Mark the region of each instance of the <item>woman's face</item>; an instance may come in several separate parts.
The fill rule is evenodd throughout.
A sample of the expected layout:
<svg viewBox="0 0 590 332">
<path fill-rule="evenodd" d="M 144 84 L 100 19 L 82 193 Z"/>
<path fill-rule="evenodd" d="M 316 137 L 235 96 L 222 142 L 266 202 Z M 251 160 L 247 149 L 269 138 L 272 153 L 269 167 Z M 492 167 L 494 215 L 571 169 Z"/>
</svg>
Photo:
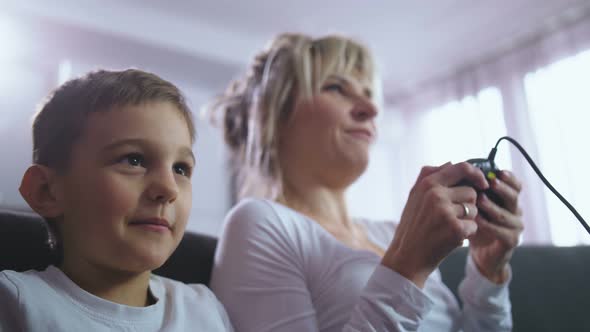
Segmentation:
<svg viewBox="0 0 590 332">
<path fill-rule="evenodd" d="M 319 92 L 308 100 L 301 99 L 296 105 L 291 117 L 281 130 L 279 142 L 279 156 L 283 175 L 287 180 L 295 177 L 299 180 L 322 182 L 326 185 L 332 186 L 347 187 L 363 173 L 368 163 L 369 149 L 376 137 L 376 127 L 374 121 L 377 110 L 371 98 L 371 81 L 354 76 L 331 75 L 323 83 Z"/>
</svg>

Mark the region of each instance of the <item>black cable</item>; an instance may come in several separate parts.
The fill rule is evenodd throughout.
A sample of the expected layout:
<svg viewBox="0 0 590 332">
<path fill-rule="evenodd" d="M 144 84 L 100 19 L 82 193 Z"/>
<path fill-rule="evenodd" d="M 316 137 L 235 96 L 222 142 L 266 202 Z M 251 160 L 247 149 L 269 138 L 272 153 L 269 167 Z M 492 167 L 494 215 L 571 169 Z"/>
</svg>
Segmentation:
<svg viewBox="0 0 590 332">
<path fill-rule="evenodd" d="M 500 137 L 495 146 L 489 153 L 488 160 L 493 163 L 499 143 L 503 140 L 506 140 L 512 143 L 521 153 L 525 158 L 530 165 L 546 186 L 563 202 L 576 217 L 590 235 L 590 227 L 582 217 L 570 203 L 555 189 L 543 175 L 532 159 L 524 149 L 517 141 L 512 138 L 508 136 Z"/>
</svg>

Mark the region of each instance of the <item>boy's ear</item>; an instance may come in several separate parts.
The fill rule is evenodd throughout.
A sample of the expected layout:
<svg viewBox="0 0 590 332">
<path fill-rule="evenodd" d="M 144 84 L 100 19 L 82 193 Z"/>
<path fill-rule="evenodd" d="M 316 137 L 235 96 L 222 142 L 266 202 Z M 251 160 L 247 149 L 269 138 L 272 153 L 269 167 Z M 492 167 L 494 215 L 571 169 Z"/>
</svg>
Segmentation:
<svg viewBox="0 0 590 332">
<path fill-rule="evenodd" d="M 47 218 L 54 218 L 60 216 L 63 212 L 62 205 L 59 198 L 55 171 L 48 167 L 42 165 L 34 164 L 27 169 L 23 176 L 19 190 L 22 196 L 32 209 L 40 215 Z"/>
</svg>

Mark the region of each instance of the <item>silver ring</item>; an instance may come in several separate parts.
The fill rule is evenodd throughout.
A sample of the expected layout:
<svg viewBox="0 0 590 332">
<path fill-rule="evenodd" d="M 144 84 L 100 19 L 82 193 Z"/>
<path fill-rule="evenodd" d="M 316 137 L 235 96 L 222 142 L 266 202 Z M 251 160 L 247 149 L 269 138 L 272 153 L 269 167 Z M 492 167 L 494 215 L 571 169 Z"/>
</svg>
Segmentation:
<svg viewBox="0 0 590 332">
<path fill-rule="evenodd" d="M 465 203 L 459 203 L 462 205 L 464 212 L 464 216 L 463 214 L 462 218 L 465 218 L 469 216 L 470 212 L 470 210 L 467 204 Z"/>
</svg>

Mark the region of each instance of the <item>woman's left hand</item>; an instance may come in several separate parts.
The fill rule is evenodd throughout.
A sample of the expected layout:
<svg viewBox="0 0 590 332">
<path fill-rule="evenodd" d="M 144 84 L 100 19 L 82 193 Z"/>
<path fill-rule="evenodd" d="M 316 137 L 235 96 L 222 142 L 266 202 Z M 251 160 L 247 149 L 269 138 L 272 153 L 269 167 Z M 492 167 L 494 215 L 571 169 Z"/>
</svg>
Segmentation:
<svg viewBox="0 0 590 332">
<path fill-rule="evenodd" d="M 477 203 L 478 211 L 483 212 L 486 218 L 480 212 L 476 218 L 478 229 L 475 235 L 469 238 L 471 254 L 474 261 L 480 272 L 491 281 L 498 284 L 506 282 L 509 274 L 508 269 L 508 263 L 519 241 L 519 237 L 523 230 L 522 212 L 518 204 L 518 199 L 522 186 L 519 180 L 511 173 L 507 171 L 500 171 L 497 179 L 490 180 L 490 189 L 502 199 L 503 206 L 499 206 L 492 201 L 484 194 L 479 195 Z"/>
</svg>

